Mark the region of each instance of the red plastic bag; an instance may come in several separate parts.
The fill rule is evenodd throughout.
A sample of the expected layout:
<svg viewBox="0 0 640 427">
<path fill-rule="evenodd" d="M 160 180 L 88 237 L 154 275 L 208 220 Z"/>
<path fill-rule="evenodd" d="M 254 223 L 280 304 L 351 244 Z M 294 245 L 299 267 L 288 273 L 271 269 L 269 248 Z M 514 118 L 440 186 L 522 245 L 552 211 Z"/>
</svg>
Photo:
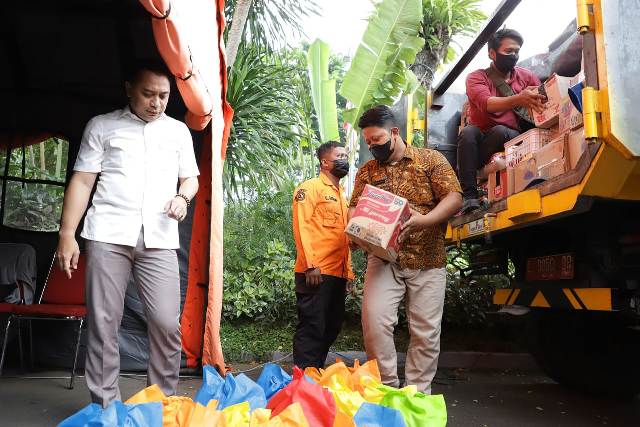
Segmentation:
<svg viewBox="0 0 640 427">
<path fill-rule="evenodd" d="M 310 426 L 317 427 L 333 427 L 336 415 L 336 403 L 330 391 L 317 384 L 313 384 L 304 379 L 304 375 L 303 371 L 294 366 L 293 381 L 283 389 L 276 394 L 268 403 L 267 408 L 272 410 L 271 416 L 273 417 L 278 415 L 293 403 L 297 402 L 301 405 L 305 416 Z"/>
</svg>

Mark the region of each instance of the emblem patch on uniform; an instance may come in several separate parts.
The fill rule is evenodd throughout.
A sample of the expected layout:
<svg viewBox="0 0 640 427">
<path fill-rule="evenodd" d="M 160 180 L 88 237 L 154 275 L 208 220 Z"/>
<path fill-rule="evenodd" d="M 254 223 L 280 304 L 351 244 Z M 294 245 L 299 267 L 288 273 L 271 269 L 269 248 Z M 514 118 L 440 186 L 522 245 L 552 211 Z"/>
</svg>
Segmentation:
<svg viewBox="0 0 640 427">
<path fill-rule="evenodd" d="M 304 189 L 299 189 L 296 194 L 295 196 L 295 200 L 299 202 L 304 201 L 306 197 L 306 190 Z"/>
</svg>

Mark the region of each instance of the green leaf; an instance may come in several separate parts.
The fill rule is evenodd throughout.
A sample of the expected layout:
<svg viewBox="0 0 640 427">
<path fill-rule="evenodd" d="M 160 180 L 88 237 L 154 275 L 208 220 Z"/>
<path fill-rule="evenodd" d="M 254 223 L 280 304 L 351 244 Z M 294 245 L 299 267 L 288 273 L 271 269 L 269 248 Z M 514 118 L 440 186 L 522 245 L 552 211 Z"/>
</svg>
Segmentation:
<svg viewBox="0 0 640 427">
<path fill-rule="evenodd" d="M 404 91 L 406 94 L 413 95 L 420 86 L 420 83 L 417 77 L 412 70 L 408 69 L 406 71 L 406 86 Z"/>
<path fill-rule="evenodd" d="M 308 71 L 311 89 L 312 99 L 318 120 L 320 133 L 322 142 L 339 139 L 336 100 L 335 80 L 329 78 L 329 73 L 328 69 L 330 53 L 330 49 L 328 44 L 317 38 L 311 45 L 307 53 L 307 57 Z"/>
<path fill-rule="evenodd" d="M 405 85 L 383 79 L 388 71 L 397 69 L 402 71 L 414 58 L 425 42 L 418 36 L 421 25 L 422 15 L 422 5 L 420 0 L 384 0 L 376 5 L 376 10 L 372 16 L 341 87 L 339 93 L 350 101 L 355 107 L 347 112 L 342 113 L 344 120 L 352 124 L 357 124 L 357 120 L 362 113 L 373 105 L 373 100 L 382 98 L 376 95 L 382 92 L 387 100 L 392 99 Z"/>
</svg>

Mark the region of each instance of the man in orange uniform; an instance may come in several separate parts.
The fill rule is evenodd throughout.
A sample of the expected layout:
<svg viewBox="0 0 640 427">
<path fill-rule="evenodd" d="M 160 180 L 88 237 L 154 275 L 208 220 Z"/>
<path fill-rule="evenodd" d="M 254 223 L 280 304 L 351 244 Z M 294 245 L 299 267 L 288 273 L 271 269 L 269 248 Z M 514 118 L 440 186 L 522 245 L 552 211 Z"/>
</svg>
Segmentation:
<svg viewBox="0 0 640 427">
<path fill-rule="evenodd" d="M 331 141 L 321 145 L 317 150 L 317 156 L 320 162 L 320 175 L 304 182 L 295 190 L 293 204 L 293 229 L 297 252 L 295 270 L 298 322 L 293 345 L 294 363 L 301 368 L 312 367 L 323 368 L 330 347 L 338 336 L 344 319 L 346 281 L 353 280 L 349 243 L 344 231 L 347 224 L 348 204 L 339 183 L 340 179 L 348 174 L 349 167 L 346 150 L 341 144 Z"/>
</svg>

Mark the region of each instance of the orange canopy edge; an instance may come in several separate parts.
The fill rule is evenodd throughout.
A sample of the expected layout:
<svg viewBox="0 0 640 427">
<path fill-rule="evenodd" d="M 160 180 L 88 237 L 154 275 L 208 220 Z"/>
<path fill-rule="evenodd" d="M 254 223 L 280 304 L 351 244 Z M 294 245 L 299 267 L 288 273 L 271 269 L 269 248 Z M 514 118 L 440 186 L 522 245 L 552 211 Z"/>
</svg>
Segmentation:
<svg viewBox="0 0 640 427">
<path fill-rule="evenodd" d="M 220 327 L 222 303 L 222 267 L 223 195 L 222 182 L 223 162 L 230 132 L 233 110 L 226 100 L 227 82 L 227 71 L 223 35 L 225 22 L 224 17 L 224 0 L 192 0 L 188 2 L 172 3 L 168 0 L 138 0 L 151 15 L 154 38 L 161 56 L 176 79 L 178 89 L 187 108 L 185 123 L 194 130 L 206 130 L 205 142 L 200 155 L 200 188 L 196 198 L 192 236 L 189 252 L 189 265 L 187 293 L 181 321 L 183 346 L 189 367 L 197 366 L 201 356 L 201 363 L 215 366 L 222 373 L 226 372 L 220 339 Z M 202 311 L 207 297 L 206 320 L 203 325 Z"/>
</svg>

